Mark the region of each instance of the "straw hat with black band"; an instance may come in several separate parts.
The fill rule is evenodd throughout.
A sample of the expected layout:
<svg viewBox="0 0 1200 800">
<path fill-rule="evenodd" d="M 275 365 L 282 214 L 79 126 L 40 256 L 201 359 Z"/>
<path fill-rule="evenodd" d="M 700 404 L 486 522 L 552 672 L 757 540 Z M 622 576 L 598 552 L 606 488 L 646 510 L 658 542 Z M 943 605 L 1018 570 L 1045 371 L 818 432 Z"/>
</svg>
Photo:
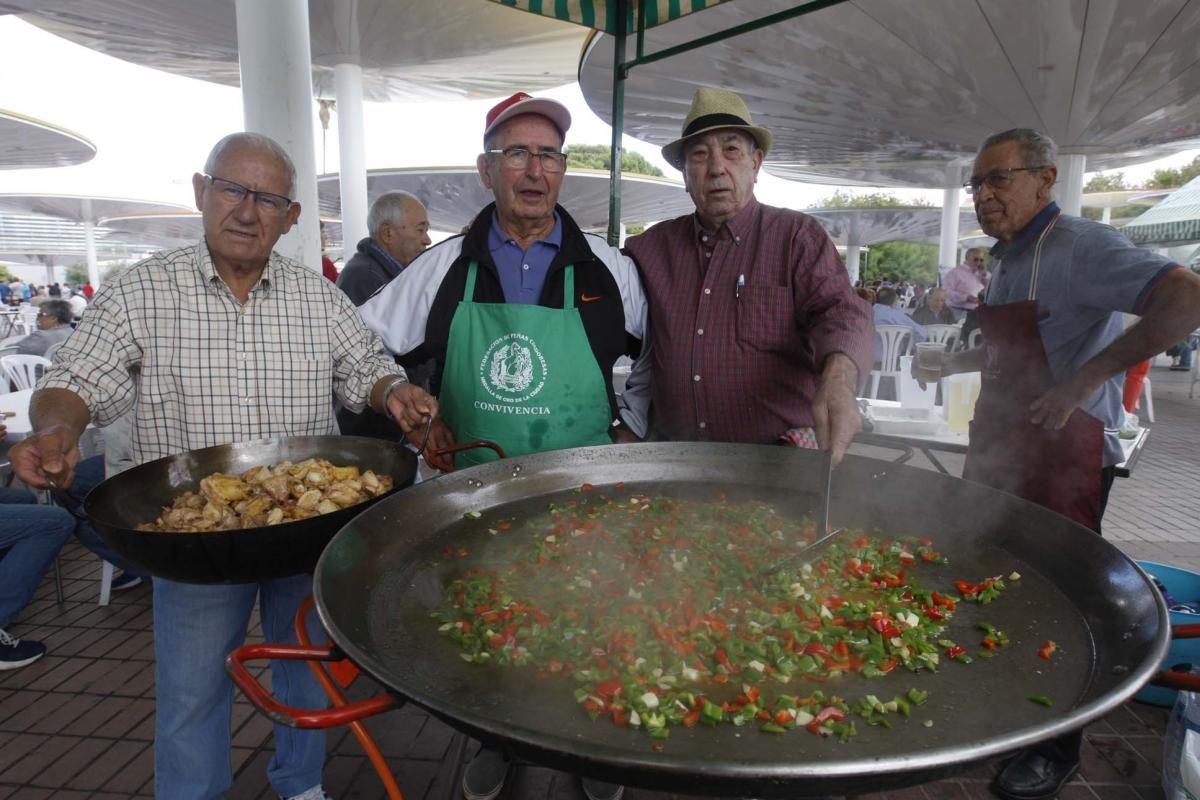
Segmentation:
<svg viewBox="0 0 1200 800">
<path fill-rule="evenodd" d="M 701 87 L 694 95 L 690 109 L 682 127 L 681 137 L 662 148 L 662 156 L 677 169 L 683 170 L 683 151 L 685 143 L 690 139 L 713 130 L 726 129 L 741 129 L 751 135 L 765 155 L 769 151 L 773 136 L 768 129 L 754 125 L 750 114 L 742 98 L 731 91 L 709 87 Z"/>
</svg>

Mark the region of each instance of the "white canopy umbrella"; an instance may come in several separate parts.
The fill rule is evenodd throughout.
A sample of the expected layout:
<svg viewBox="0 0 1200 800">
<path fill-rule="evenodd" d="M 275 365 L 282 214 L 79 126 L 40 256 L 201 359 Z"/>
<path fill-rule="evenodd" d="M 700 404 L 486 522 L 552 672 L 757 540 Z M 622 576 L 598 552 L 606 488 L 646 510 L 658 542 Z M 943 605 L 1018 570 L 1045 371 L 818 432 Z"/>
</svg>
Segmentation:
<svg viewBox="0 0 1200 800">
<path fill-rule="evenodd" d="M 74 195 L 28 194 L 0 193 L 0 210 L 23 215 L 42 215 L 68 221 L 81 226 L 88 269 L 89 281 L 98 288 L 101 284 L 96 249 L 96 226 L 99 219 L 117 214 L 139 211 L 169 211 L 187 208 L 177 204 L 135 199 Z"/>
<path fill-rule="evenodd" d="M 45 168 L 76 165 L 90 160 L 96 154 L 96 146 L 84 137 L 65 128 L 8 110 L 0 109 L 0 169 L 22 169 Z"/>
<path fill-rule="evenodd" d="M 121 214 L 104 218 L 99 222 L 108 232 L 108 240 L 151 246 L 156 249 L 168 248 L 194 244 L 203 237 L 203 226 L 201 214 L 192 210 L 178 212 Z M 329 244 L 327 254 L 336 254 L 341 248 L 341 224 L 337 219 L 322 219 Z"/>
<path fill-rule="evenodd" d="M 494 199 L 491 192 L 484 187 L 474 166 L 431 167 L 371 170 L 368 174 L 369 196 L 373 199 L 386 192 L 400 190 L 414 194 L 427 208 L 431 226 L 435 230 L 456 233 Z M 622 221 L 627 224 L 652 222 L 679 216 L 694 211 L 694 206 L 682 183 L 678 180 L 625 173 L 622 177 Z M 568 168 L 558 201 L 584 230 L 602 230 L 607 226 L 610 177 L 607 171 Z M 340 212 L 337 174 L 319 177 L 320 208 L 322 216 L 337 217 Z M 356 243 L 352 241 L 345 246 L 352 249 Z"/>
<path fill-rule="evenodd" d="M 298 169 L 297 197 L 305 206 L 315 201 L 314 168 L 311 115 L 297 92 L 336 98 L 341 172 L 347 177 L 343 200 L 345 224 L 353 237 L 365 235 L 367 214 L 363 100 L 438 99 L 494 97 L 558 86 L 573 80 L 586 32 L 578 26 L 530 14 L 517 14 L 498 5 L 477 0 L 246 0 L 215 2 L 182 0 L 3 0 L 4 7 L 26 12 L 25 19 L 57 35 L 132 62 L 195 78 L 243 87 L 246 128 L 274 136 L 294 155 Z M 283 250 L 304 260 L 315 246 L 317 233 L 306 219 L 284 241 Z"/>
<path fill-rule="evenodd" d="M 660 145 L 678 137 L 695 88 L 706 85 L 733 89 L 745 99 L 756 123 L 770 128 L 776 138 L 764 169 L 786 178 L 829 184 L 942 188 L 948 224 L 961 201 L 960 188 L 978 145 L 991 133 L 1014 127 L 1032 127 L 1048 133 L 1060 145 L 1058 201 L 1065 211 L 1077 215 L 1084 171 L 1112 169 L 1200 146 L 1200 104 L 1195 103 L 1193 88 L 1200 79 L 1194 32 L 1200 24 L 1200 4 L 1184 2 L 1038 0 L 854 0 L 666 58 L 635 64 L 624 83 L 624 132 Z M 737 0 L 646 31 L 646 57 L 795 7 L 791 0 Z M 580 85 L 591 108 L 603 119 L 612 120 L 614 38 L 599 34 L 590 43 L 580 66 Z M 957 235 L 944 231 L 941 261 L 949 262 Z"/>
</svg>

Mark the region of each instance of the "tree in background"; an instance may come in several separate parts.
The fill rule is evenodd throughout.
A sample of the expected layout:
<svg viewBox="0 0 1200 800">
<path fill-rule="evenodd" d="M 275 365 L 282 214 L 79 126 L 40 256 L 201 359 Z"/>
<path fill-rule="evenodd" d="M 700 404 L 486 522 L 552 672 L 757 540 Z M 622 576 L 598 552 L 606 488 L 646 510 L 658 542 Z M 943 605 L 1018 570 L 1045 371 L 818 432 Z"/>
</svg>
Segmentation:
<svg viewBox="0 0 1200 800">
<path fill-rule="evenodd" d="M 1129 190 L 1131 187 L 1127 186 L 1122 172 L 1110 173 L 1112 174 L 1098 173 L 1093 175 L 1083 187 L 1083 193 L 1092 193 Z"/>
<path fill-rule="evenodd" d="M 935 282 L 938 274 L 937 262 L 938 248 L 933 245 L 907 242 L 889 242 L 871 246 L 862 263 L 859 276 L 865 281 L 888 279 L 897 281 L 920 282 L 929 285 Z M 922 208 L 934 207 L 932 203 L 920 199 L 913 201 L 902 200 L 889 193 L 883 192 L 870 193 L 855 196 L 837 189 L 833 195 L 823 199 L 814 207 L 823 209 Z"/>
<path fill-rule="evenodd" d="M 568 167 L 584 168 L 609 171 L 611 167 L 611 150 L 609 145 L 596 145 L 574 144 L 565 149 Z M 639 153 L 622 150 L 622 171 L 634 174 L 662 177 L 664 173 L 649 162 Z"/>
<path fill-rule="evenodd" d="M 895 281 L 918 282 L 928 286 L 935 283 L 938 275 L 938 247 L 930 244 L 897 241 L 872 245 L 860 271 L 861 279 L 867 281 L 887 279 Z"/>
<path fill-rule="evenodd" d="M 825 198 L 813 208 L 828 209 L 867 208 L 926 208 L 933 207 L 932 203 L 920 199 L 913 201 L 902 200 L 889 193 L 871 193 L 854 196 L 839 189 L 835 191 L 833 195 Z"/>
<path fill-rule="evenodd" d="M 67 266 L 65 280 L 68 285 L 72 287 L 77 287 L 81 286 L 89 280 L 88 276 L 88 272 L 86 264 L 75 263 Z"/>
<path fill-rule="evenodd" d="M 15 280 L 17 280 L 16 276 L 12 274 L 6 266 L 0 265 L 0 281 L 10 283 Z"/>
<path fill-rule="evenodd" d="M 1163 189 L 1180 187 L 1200 174 L 1200 155 L 1180 169 L 1170 169 L 1156 170 L 1146 188 L 1153 189 Z"/>
</svg>

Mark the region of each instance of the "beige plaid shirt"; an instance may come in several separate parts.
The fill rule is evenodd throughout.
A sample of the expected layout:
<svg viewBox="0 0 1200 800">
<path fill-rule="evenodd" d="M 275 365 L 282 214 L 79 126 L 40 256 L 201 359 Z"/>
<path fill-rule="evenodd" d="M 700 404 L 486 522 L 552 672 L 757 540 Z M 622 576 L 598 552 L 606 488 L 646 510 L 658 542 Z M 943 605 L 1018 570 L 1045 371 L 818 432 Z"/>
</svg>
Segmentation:
<svg viewBox="0 0 1200 800">
<path fill-rule="evenodd" d="M 261 279 L 242 305 L 215 272 L 205 242 L 196 245 L 160 252 L 128 268 L 97 293 L 74 334 L 63 345 L 38 387 L 72 389 L 86 402 L 97 425 L 107 425 L 132 408 L 136 411 L 131 442 L 135 464 L 193 449 L 255 439 L 337 433 L 332 405 L 334 393 L 352 412 L 362 410 L 377 379 L 401 372 L 374 333 L 365 327 L 349 299 L 320 274 L 273 252 Z"/>
</svg>

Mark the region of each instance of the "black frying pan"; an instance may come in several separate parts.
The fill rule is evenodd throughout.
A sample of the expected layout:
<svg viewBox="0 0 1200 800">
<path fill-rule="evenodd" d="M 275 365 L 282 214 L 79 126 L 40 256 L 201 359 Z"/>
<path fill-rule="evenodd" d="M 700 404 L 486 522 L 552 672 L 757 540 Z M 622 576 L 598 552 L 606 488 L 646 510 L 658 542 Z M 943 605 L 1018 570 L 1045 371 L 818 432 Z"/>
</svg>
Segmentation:
<svg viewBox="0 0 1200 800">
<path fill-rule="evenodd" d="M 204 448 L 147 462 L 102 482 L 85 498 L 84 509 L 103 539 L 123 556 L 151 574 L 188 583 L 234 583 L 259 581 L 311 571 L 331 537 L 357 514 L 380 500 L 382 496 L 332 513 L 273 526 L 227 531 L 188 533 L 145 532 L 136 530 L 138 524 L 152 522 L 172 499 L 187 490 L 198 491 L 199 481 L 215 472 L 239 474 L 252 467 L 322 457 L 339 466 L 353 465 L 393 478 L 393 492 L 412 484 L 417 468 L 416 456 L 405 447 L 379 439 L 330 435 L 254 441 Z"/>
</svg>

